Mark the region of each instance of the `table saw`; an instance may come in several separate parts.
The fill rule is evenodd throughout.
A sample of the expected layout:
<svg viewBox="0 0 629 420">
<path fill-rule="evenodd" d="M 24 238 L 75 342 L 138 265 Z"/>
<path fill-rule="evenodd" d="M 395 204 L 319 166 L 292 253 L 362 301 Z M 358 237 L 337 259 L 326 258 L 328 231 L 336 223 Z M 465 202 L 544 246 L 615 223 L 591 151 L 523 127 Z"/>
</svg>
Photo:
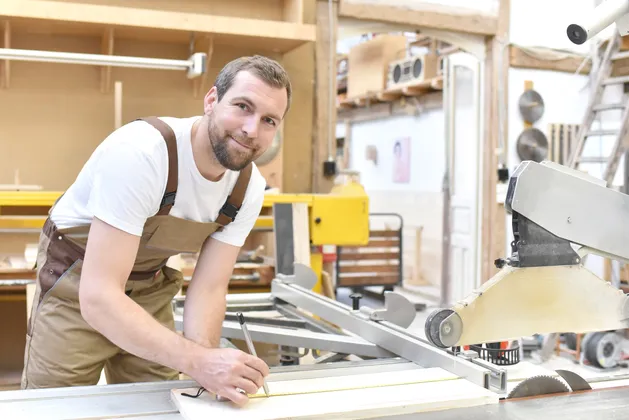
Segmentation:
<svg viewBox="0 0 629 420">
<path fill-rule="evenodd" d="M 619 220 L 629 208 L 629 197 L 579 173 L 551 163 L 523 162 L 510 180 L 505 207 L 514 214 L 513 255 L 497 263 L 502 267 L 499 273 L 459 303 L 436 311 L 425 321 L 425 337 L 408 329 L 417 316 L 414 305 L 397 292 L 385 292 L 383 308 L 366 307 L 357 299 L 349 306 L 312 291 L 318 276 L 309 266 L 296 263 L 286 272 L 276 273 L 269 293 L 228 294 L 222 338 L 241 341 L 243 333 L 235 317 L 238 312 L 245 314 L 253 342 L 277 345 L 281 363 L 272 367 L 267 382 L 271 396 L 255 394 L 243 409 L 217 399 L 189 380 L 167 382 L 0 392 L 0 418 L 17 419 L 153 418 L 194 420 L 203 418 L 242 419 L 308 418 L 483 419 L 549 419 L 567 415 L 573 418 L 597 417 L 603 419 L 629 418 L 629 376 L 585 378 L 570 369 L 553 371 L 526 362 L 508 363 L 498 357 L 491 363 L 467 345 L 487 343 L 547 332 L 575 332 L 627 328 L 627 297 L 588 270 L 583 264 L 584 252 L 597 253 L 627 260 L 626 228 L 596 221 Z M 172 300 L 178 330 L 182 329 L 185 296 Z M 585 307 L 592 310 L 587 317 L 580 316 Z M 312 363 L 302 362 L 311 351 Z M 574 302 L 565 302 L 566 292 Z M 561 302 L 559 309 L 552 302 Z"/>
</svg>

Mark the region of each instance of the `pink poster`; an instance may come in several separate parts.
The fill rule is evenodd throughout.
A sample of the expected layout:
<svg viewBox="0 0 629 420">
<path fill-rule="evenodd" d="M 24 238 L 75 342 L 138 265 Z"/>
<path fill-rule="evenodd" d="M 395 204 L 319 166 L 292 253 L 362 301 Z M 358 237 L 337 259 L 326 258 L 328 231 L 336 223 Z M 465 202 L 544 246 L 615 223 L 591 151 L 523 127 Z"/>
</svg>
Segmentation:
<svg viewBox="0 0 629 420">
<path fill-rule="evenodd" d="M 396 139 L 393 144 L 393 182 L 400 183 L 406 183 L 410 182 L 410 137 L 403 137 L 405 138 Z"/>
</svg>

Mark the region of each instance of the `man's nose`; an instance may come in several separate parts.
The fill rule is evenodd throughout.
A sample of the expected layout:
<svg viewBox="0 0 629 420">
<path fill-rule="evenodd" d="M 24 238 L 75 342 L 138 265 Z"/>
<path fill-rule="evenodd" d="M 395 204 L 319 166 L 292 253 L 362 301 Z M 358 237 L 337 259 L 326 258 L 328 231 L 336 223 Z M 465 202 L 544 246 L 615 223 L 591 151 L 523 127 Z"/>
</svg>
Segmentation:
<svg viewBox="0 0 629 420">
<path fill-rule="evenodd" d="M 259 125 L 259 121 L 258 118 L 254 117 L 252 118 L 247 118 L 243 127 L 243 131 L 248 137 L 252 138 L 256 138 L 258 134 Z"/>
</svg>

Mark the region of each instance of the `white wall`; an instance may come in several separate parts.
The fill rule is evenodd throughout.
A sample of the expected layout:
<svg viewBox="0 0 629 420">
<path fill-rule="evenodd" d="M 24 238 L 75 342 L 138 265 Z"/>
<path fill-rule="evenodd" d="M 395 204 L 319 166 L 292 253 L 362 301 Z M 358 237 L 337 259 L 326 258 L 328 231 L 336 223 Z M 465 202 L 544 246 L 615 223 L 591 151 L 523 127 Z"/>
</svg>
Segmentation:
<svg viewBox="0 0 629 420">
<path fill-rule="evenodd" d="M 597 0 L 511 0 L 510 37 L 510 42 L 520 45 L 529 46 L 538 46 L 559 49 L 565 49 L 585 53 L 589 51 L 589 42 L 581 45 L 573 44 L 567 37 L 566 30 L 569 24 L 582 22 L 582 18 L 594 9 Z M 609 30 L 601 33 L 601 37 L 609 34 Z"/>
<path fill-rule="evenodd" d="M 517 140 L 525 125 L 518 107 L 518 100 L 524 89 L 524 82 L 528 80 L 533 82 L 533 89 L 540 93 L 544 101 L 544 114 L 533 126 L 544 132 L 550 141 L 549 125 L 558 123 L 571 124 L 581 124 L 590 98 L 590 89 L 587 76 L 568 73 L 542 70 L 516 69 L 511 68 L 509 72 L 508 135 L 508 147 L 507 164 L 511 174 L 521 161 L 517 154 Z M 609 156 L 614 141 L 613 137 L 589 138 L 584 151 L 584 156 Z M 524 0 L 515 0 L 511 24 L 515 26 L 514 37 L 523 36 L 523 32 L 518 32 L 517 26 L 533 15 L 536 7 L 523 7 Z M 619 126 L 620 111 L 608 111 L 599 115 L 597 128 L 611 129 Z M 622 86 L 611 86 L 604 89 L 603 102 L 612 103 L 624 100 Z M 603 260 L 598 257 L 589 256 L 586 265 L 599 276 L 603 276 Z M 553 30 L 540 31 L 547 35 L 548 44 L 556 48 L 562 44 L 561 36 Z M 595 177 L 602 177 L 603 164 L 584 164 L 580 167 Z M 509 253 L 512 236 L 511 217 L 506 214 L 506 246 Z M 613 184 L 622 185 L 623 164 L 622 160 Z M 527 38 L 531 45 L 541 40 L 539 34 L 533 33 Z M 558 15 L 561 8 L 553 3 L 552 10 Z M 583 8 L 583 2 L 570 2 L 577 8 Z M 545 14 L 539 17 L 545 22 Z M 549 26 L 539 25 L 543 28 Z"/>
<path fill-rule="evenodd" d="M 399 213 L 403 218 L 404 226 L 403 243 L 404 277 L 407 282 L 413 275 L 413 267 L 416 255 L 415 243 L 416 229 L 422 225 L 421 268 L 420 272 L 424 280 L 437 286 L 440 282 L 441 268 L 442 200 L 441 185 L 445 168 L 444 145 L 444 115 L 442 110 L 431 110 L 416 116 L 400 116 L 351 124 L 350 168 L 360 172 L 360 181 L 365 188 L 370 198 L 370 213 Z M 410 160 L 411 164 L 410 179 L 408 183 L 393 183 L 393 146 L 397 138 L 410 136 Z M 378 154 L 377 165 L 367 160 L 365 151 L 368 146 L 376 146 Z M 337 135 L 344 135 L 345 129 L 344 123 L 337 126 Z"/>
</svg>

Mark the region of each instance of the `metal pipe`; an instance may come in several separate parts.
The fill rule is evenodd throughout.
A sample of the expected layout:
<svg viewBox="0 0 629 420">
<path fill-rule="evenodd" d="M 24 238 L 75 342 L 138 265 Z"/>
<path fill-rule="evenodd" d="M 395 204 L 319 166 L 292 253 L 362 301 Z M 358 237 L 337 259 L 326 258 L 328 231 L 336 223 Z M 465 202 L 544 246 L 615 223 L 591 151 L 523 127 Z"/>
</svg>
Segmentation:
<svg viewBox="0 0 629 420">
<path fill-rule="evenodd" d="M 571 42 L 579 45 L 591 39 L 629 12 L 629 0 L 606 0 L 592 10 L 585 13 L 577 23 L 570 24 L 567 28 L 567 35 Z"/>
<path fill-rule="evenodd" d="M 5 60 L 12 60 L 23 61 L 89 65 L 155 69 L 168 70 L 182 70 L 193 71 L 194 74 L 205 70 L 205 53 L 196 53 L 187 60 L 181 60 L 153 58 L 91 54 L 47 51 L 0 48 L 0 59 Z"/>
</svg>

